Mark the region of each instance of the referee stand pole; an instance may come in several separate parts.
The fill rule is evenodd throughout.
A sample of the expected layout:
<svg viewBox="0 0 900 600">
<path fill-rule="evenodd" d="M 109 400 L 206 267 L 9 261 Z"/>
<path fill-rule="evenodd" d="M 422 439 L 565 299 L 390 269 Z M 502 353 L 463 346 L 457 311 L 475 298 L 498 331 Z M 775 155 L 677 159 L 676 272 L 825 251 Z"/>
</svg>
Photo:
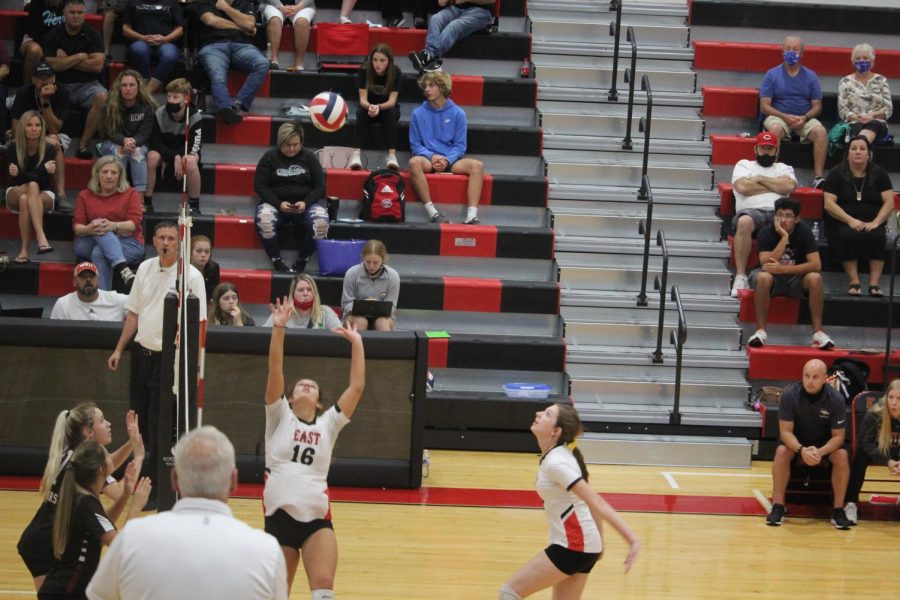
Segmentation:
<svg viewBox="0 0 900 600">
<path fill-rule="evenodd" d="M 163 337 L 161 363 L 160 402 L 158 433 L 158 452 L 154 459 L 156 463 L 151 472 L 156 474 L 153 480 L 159 511 L 171 509 L 177 499 L 176 494 L 171 485 L 171 471 L 174 465 L 173 449 L 179 438 L 189 430 L 197 427 L 197 393 L 199 338 L 199 299 L 194 295 L 189 295 L 187 301 L 187 323 L 182 323 L 182 330 L 187 332 L 187 343 L 176 344 L 178 297 L 173 291 L 165 297 L 164 306 Z M 186 400 L 182 397 L 177 399 L 175 392 L 175 368 L 176 352 L 179 352 L 178 365 L 184 365 L 184 351 L 188 351 L 187 373 L 182 369 L 176 369 L 179 373 L 178 389 L 187 394 L 187 410 L 183 409 Z M 183 410 L 177 409 L 180 401 Z"/>
</svg>

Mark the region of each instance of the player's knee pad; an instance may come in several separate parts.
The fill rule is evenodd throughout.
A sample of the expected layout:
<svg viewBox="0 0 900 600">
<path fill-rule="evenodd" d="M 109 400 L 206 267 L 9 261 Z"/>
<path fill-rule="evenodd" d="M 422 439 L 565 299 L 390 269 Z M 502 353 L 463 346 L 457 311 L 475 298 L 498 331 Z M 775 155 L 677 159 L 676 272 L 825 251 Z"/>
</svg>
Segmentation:
<svg viewBox="0 0 900 600">
<path fill-rule="evenodd" d="M 311 591 L 311 600 L 334 600 L 334 594 L 333 590 L 327 589 L 318 589 Z"/>
<path fill-rule="evenodd" d="M 275 237 L 277 224 L 277 209 L 268 204 L 261 204 L 257 210 L 257 218 L 258 228 L 261 236 L 266 239 L 271 239 Z"/>
<path fill-rule="evenodd" d="M 516 593 L 505 584 L 500 587 L 498 596 L 498 600 L 522 600 L 522 597 Z"/>
</svg>

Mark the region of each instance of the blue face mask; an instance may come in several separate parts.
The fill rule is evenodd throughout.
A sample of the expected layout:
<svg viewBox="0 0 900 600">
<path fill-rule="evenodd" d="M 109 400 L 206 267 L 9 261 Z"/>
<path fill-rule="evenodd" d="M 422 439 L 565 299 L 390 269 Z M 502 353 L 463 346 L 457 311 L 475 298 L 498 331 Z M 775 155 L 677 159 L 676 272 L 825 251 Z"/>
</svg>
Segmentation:
<svg viewBox="0 0 900 600">
<path fill-rule="evenodd" d="M 857 72 L 862 73 L 869 71 L 871 67 L 871 61 L 867 60 L 859 60 L 853 62 Z"/>
<path fill-rule="evenodd" d="M 787 50 L 783 52 L 784 62 L 788 65 L 792 65 L 797 64 L 800 60 L 800 54 L 793 50 Z"/>
</svg>

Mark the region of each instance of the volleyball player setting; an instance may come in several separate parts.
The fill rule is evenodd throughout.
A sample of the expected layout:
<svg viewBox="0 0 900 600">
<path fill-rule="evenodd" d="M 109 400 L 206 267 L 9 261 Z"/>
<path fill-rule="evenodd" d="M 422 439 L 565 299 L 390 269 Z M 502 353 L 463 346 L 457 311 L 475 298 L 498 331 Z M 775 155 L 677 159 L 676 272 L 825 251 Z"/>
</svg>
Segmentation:
<svg viewBox="0 0 900 600">
<path fill-rule="evenodd" d="M 332 92 L 322 92 L 315 96 L 312 100 L 309 106 L 309 114 L 312 124 L 318 129 L 325 132 L 334 132 L 342 128 L 346 122 L 348 107 L 346 102 L 339 94 Z"/>
</svg>

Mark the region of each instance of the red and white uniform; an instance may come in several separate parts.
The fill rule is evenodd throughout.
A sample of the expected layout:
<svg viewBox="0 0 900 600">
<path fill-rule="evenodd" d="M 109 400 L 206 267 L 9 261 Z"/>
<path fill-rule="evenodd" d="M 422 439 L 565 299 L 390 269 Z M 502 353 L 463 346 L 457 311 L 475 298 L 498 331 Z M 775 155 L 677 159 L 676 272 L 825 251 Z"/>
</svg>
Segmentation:
<svg viewBox="0 0 900 600">
<path fill-rule="evenodd" d="M 569 490 L 582 479 L 581 471 L 576 459 L 565 446 L 557 446 L 542 457 L 536 483 L 536 489 L 544 504 L 545 515 L 549 525 L 549 543 L 558 545 L 573 551 L 589 553 L 600 553 L 603 547 L 599 530 L 586 503 Z"/>
<path fill-rule="evenodd" d="M 292 412 L 286 398 L 282 396 L 280 400 L 266 406 L 266 427 L 265 434 L 267 474 L 263 497 L 265 516 L 272 516 L 280 507 L 300 523 L 331 517 L 327 491 L 327 477 L 332 458 L 332 451 L 339 433 L 350 421 L 336 406 L 332 406 L 310 423 L 302 421 Z"/>
</svg>

